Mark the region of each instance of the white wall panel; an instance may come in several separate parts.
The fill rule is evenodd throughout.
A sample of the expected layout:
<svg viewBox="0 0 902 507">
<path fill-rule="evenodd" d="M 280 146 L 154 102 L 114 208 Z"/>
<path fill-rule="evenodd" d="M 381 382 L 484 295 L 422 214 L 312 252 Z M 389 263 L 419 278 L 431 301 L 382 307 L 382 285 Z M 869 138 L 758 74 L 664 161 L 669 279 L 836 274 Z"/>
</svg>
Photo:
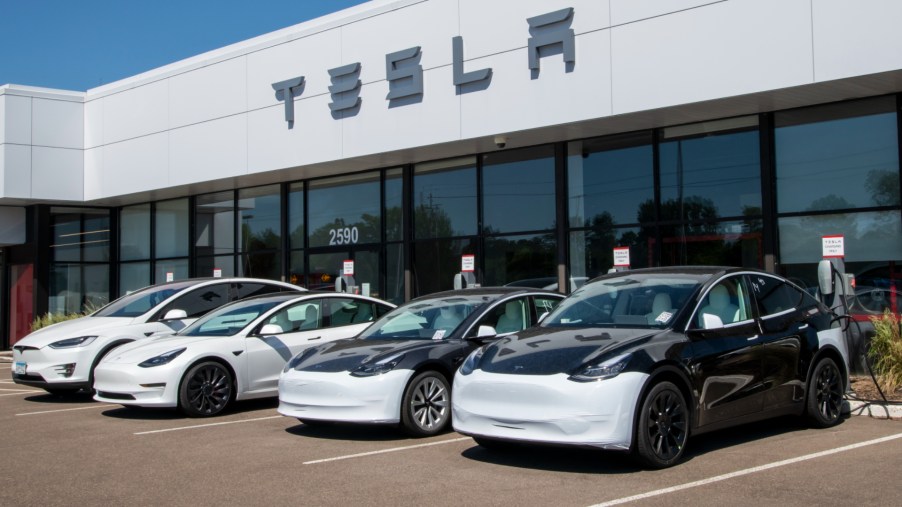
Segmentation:
<svg viewBox="0 0 902 507">
<path fill-rule="evenodd" d="M 213 180 L 246 174 L 247 160 L 247 123 L 246 116 L 242 114 L 183 128 L 172 130 L 169 137 L 169 185 L 176 185 Z"/>
<path fill-rule="evenodd" d="M 83 150 L 34 146 L 32 152 L 32 198 L 39 199 L 71 200 L 80 201 L 84 199 L 83 171 L 84 163 Z"/>
<path fill-rule="evenodd" d="M 84 148 L 87 149 L 103 145 L 103 135 L 104 119 L 103 115 L 105 99 L 98 99 L 84 103 Z"/>
<path fill-rule="evenodd" d="M 527 65 L 527 49 L 504 53 L 472 62 L 475 68 L 493 67 L 492 83 L 485 91 L 475 91 L 461 96 L 462 139 L 523 130 L 611 115 L 610 43 L 609 32 L 605 30 L 578 36 L 576 42 L 576 62 L 572 72 L 566 72 L 566 66 L 560 54 L 546 56 L 540 60 L 540 71 L 537 79 L 531 79 L 531 72 Z M 516 140 L 512 138 L 511 143 L 516 146 Z"/>
<path fill-rule="evenodd" d="M 527 47 L 530 34 L 527 19 L 535 16 L 552 12 L 573 6 L 574 12 L 571 28 L 578 34 L 610 27 L 609 8 L 609 0 L 524 0 L 510 1 L 460 0 L 460 35 L 464 38 L 465 59 L 475 58 Z M 525 55 L 522 65 L 526 67 L 528 63 Z"/>
<path fill-rule="evenodd" d="M 289 129 L 284 119 L 284 110 L 281 104 L 248 113 L 248 173 L 255 173 L 342 158 L 341 121 L 332 119 L 328 104 L 330 100 L 328 95 L 295 101 L 295 120 L 293 128 Z"/>
<path fill-rule="evenodd" d="M 351 24 L 342 27 L 342 38 L 341 47 L 342 61 L 333 66 L 361 62 L 361 79 L 364 84 L 386 79 L 385 55 L 416 46 L 421 46 L 421 58 L 420 62 L 424 69 L 450 64 L 452 51 L 451 38 L 458 34 L 458 13 L 456 0 L 435 0 L 417 4 Z"/>
<path fill-rule="evenodd" d="M 0 96 L 0 100 L 5 101 L 4 110 L 4 116 L 0 118 L 4 125 L 4 137 L 0 139 L 0 143 L 27 144 L 31 144 L 32 116 L 31 112 L 32 100 L 30 97 L 22 97 L 7 94 Z"/>
<path fill-rule="evenodd" d="M 734 0 L 612 28 L 612 69 L 614 114 L 620 114 L 812 83 L 813 75 L 809 0 Z"/>
<path fill-rule="evenodd" d="M 902 30 L 898 27 L 902 21 L 902 3 L 897 0 L 875 0 L 852 2 L 845 0 L 813 0 L 815 81 L 825 81 L 866 74 L 902 69 Z"/>
<path fill-rule="evenodd" d="M 169 187 L 169 132 L 164 132 L 104 146 L 103 164 L 98 183 L 101 195 L 105 197 L 123 195 L 146 190 Z"/>
<path fill-rule="evenodd" d="M 680 11 L 723 1 L 721 0 L 610 0 L 610 7 L 611 25 L 618 25 L 637 21 Z"/>
<path fill-rule="evenodd" d="M 0 197 L 15 198 L 31 198 L 31 159 L 32 147 L 28 146 L 9 144 L 2 144 L 0 148 L 0 161 L 2 161 L 2 191 Z"/>
<path fill-rule="evenodd" d="M 351 157 L 439 143 L 458 139 L 460 134 L 460 108 L 453 83 L 451 66 L 447 66 L 424 72 L 424 93 L 422 102 L 389 108 L 389 102 L 384 99 L 388 91 L 388 82 L 374 83 L 363 87 L 361 110 L 357 116 L 340 120 L 343 128 L 343 157 Z"/>
<path fill-rule="evenodd" d="M 85 200 L 92 200 L 104 197 L 103 193 L 103 183 L 104 179 L 103 168 L 103 157 L 104 147 L 98 147 L 84 150 L 84 196 Z"/>
<path fill-rule="evenodd" d="M 242 56 L 175 76 L 169 80 L 169 128 L 174 129 L 184 126 L 240 113 L 247 109 L 247 74 L 246 57 Z"/>
<path fill-rule="evenodd" d="M 281 103 L 276 98 L 271 84 L 299 76 L 305 76 L 306 85 L 303 92 L 296 100 L 307 98 L 321 94 L 328 94 L 328 87 L 331 83 L 327 70 L 342 66 L 341 49 L 341 29 L 338 28 L 286 43 L 247 55 L 247 100 L 249 111 Z M 371 74 L 371 80 L 377 78 L 380 74 Z M 384 70 L 381 74 L 384 79 Z"/>
<path fill-rule="evenodd" d="M 0 95 L 0 145 L 5 143 L 5 135 L 6 113 L 6 101 L 8 96 L 4 95 Z"/>
<path fill-rule="evenodd" d="M 109 96 L 104 98 L 105 104 L 103 109 L 104 121 L 103 132 L 104 140 L 107 144 L 163 131 L 168 128 L 169 102 L 169 84 L 168 79 L 142 86 Z"/>
<path fill-rule="evenodd" d="M 34 145 L 63 148 L 82 149 L 84 141 L 84 103 L 36 98 L 32 98 L 32 141 Z"/>
</svg>

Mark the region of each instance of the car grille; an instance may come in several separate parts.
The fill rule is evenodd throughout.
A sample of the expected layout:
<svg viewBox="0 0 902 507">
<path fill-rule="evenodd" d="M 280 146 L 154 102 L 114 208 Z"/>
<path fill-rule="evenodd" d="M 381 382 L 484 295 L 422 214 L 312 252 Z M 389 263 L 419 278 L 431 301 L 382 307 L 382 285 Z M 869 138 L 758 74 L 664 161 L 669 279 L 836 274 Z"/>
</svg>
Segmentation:
<svg viewBox="0 0 902 507">
<path fill-rule="evenodd" d="M 97 394 L 100 397 L 109 399 L 124 400 L 134 400 L 136 399 L 133 395 L 127 394 L 106 392 L 102 391 L 98 391 Z"/>
</svg>

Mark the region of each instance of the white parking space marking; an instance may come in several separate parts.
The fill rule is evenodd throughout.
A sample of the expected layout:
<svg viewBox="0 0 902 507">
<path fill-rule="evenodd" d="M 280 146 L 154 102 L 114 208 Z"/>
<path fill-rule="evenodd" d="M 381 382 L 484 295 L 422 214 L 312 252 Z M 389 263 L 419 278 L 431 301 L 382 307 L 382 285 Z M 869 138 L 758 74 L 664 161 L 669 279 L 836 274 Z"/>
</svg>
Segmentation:
<svg viewBox="0 0 902 507">
<path fill-rule="evenodd" d="M 355 454 L 317 460 L 305 462 L 302 464 L 308 465 L 355 458 L 392 452 L 402 451 L 412 449 L 433 446 L 470 440 L 470 437 L 463 437 L 454 439 L 428 443 L 402 447 L 381 450 Z"/>
<path fill-rule="evenodd" d="M 41 391 L 35 391 L 32 390 L 28 391 L 23 391 L 11 393 L 0 394 L 0 397 L 8 396 L 21 395 L 38 393 Z"/>
<path fill-rule="evenodd" d="M 0 388 L 0 392 L 4 391 L 15 392 L 39 392 L 39 391 L 32 389 L 8 389 Z"/>
<path fill-rule="evenodd" d="M 210 427 L 234 424 L 258 421 L 281 418 L 285 417 L 281 415 L 273 416 L 258 418 L 214 423 L 180 427 L 134 433 L 134 435 L 144 435 L 169 432 L 176 431 Z"/>
<path fill-rule="evenodd" d="M 845 446 L 824 451 L 801 456 L 725 474 L 654 491 L 597 504 L 591 507 L 604 507 L 618 505 L 663 495 L 747 475 L 804 461 L 815 459 L 864 447 L 878 444 L 902 438 L 902 433 L 897 434 Z"/>
<path fill-rule="evenodd" d="M 73 408 L 42 411 L 25 413 L 20 413 L 14 415 L 18 416 L 24 416 L 44 414 L 73 411 L 82 410 L 102 408 L 107 408 L 107 405 L 92 405 L 90 406 Z"/>
</svg>

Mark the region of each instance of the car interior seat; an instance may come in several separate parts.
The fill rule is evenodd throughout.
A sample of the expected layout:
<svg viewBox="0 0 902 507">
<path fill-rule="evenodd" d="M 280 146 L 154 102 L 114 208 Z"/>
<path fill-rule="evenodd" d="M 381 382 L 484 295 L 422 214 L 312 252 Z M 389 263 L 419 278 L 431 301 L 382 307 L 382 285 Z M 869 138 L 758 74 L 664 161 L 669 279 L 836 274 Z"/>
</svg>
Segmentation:
<svg viewBox="0 0 902 507">
<path fill-rule="evenodd" d="M 662 292 L 655 295 L 652 305 L 652 309 L 650 313 L 646 314 L 646 319 L 648 324 L 652 325 L 667 322 L 669 318 L 663 319 L 662 315 L 666 312 L 670 312 L 672 314 L 674 311 L 671 298 L 669 294 L 665 292 Z M 657 319 L 661 316 L 663 320 Z"/>
<path fill-rule="evenodd" d="M 708 295 L 708 304 L 700 309 L 699 316 L 699 325 L 704 327 L 703 314 L 710 314 L 718 317 L 724 325 L 733 323 L 737 321 L 739 310 L 738 306 L 731 303 L 728 289 L 724 286 L 719 284 L 712 288 Z"/>
<path fill-rule="evenodd" d="M 451 307 L 440 307 L 440 313 L 435 320 L 432 327 L 437 330 L 439 329 L 443 329 L 450 332 L 456 328 L 463 319 L 456 310 L 455 308 Z"/>
<path fill-rule="evenodd" d="M 318 326 L 318 311 L 314 305 L 308 305 L 305 310 L 305 318 L 302 324 L 300 325 L 299 330 L 303 330 L 316 329 Z"/>
<path fill-rule="evenodd" d="M 499 318 L 496 324 L 496 330 L 497 334 L 501 334 L 510 333 L 522 330 L 525 326 L 524 322 L 522 304 L 517 301 L 510 301 L 505 306 L 505 312 Z"/>
</svg>

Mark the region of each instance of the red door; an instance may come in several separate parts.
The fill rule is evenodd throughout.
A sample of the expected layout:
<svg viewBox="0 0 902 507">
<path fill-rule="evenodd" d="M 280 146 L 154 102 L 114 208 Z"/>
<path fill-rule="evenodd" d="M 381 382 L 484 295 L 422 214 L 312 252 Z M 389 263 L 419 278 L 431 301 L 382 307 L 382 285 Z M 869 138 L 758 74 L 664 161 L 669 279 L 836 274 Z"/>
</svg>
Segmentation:
<svg viewBox="0 0 902 507">
<path fill-rule="evenodd" d="M 9 317 L 9 328 L 10 346 L 14 345 L 19 340 L 30 333 L 32 323 L 34 319 L 34 309 L 33 305 L 34 299 L 33 287 L 34 279 L 33 274 L 34 264 L 11 264 L 10 269 L 10 285 L 9 302 L 10 306 Z"/>
</svg>

